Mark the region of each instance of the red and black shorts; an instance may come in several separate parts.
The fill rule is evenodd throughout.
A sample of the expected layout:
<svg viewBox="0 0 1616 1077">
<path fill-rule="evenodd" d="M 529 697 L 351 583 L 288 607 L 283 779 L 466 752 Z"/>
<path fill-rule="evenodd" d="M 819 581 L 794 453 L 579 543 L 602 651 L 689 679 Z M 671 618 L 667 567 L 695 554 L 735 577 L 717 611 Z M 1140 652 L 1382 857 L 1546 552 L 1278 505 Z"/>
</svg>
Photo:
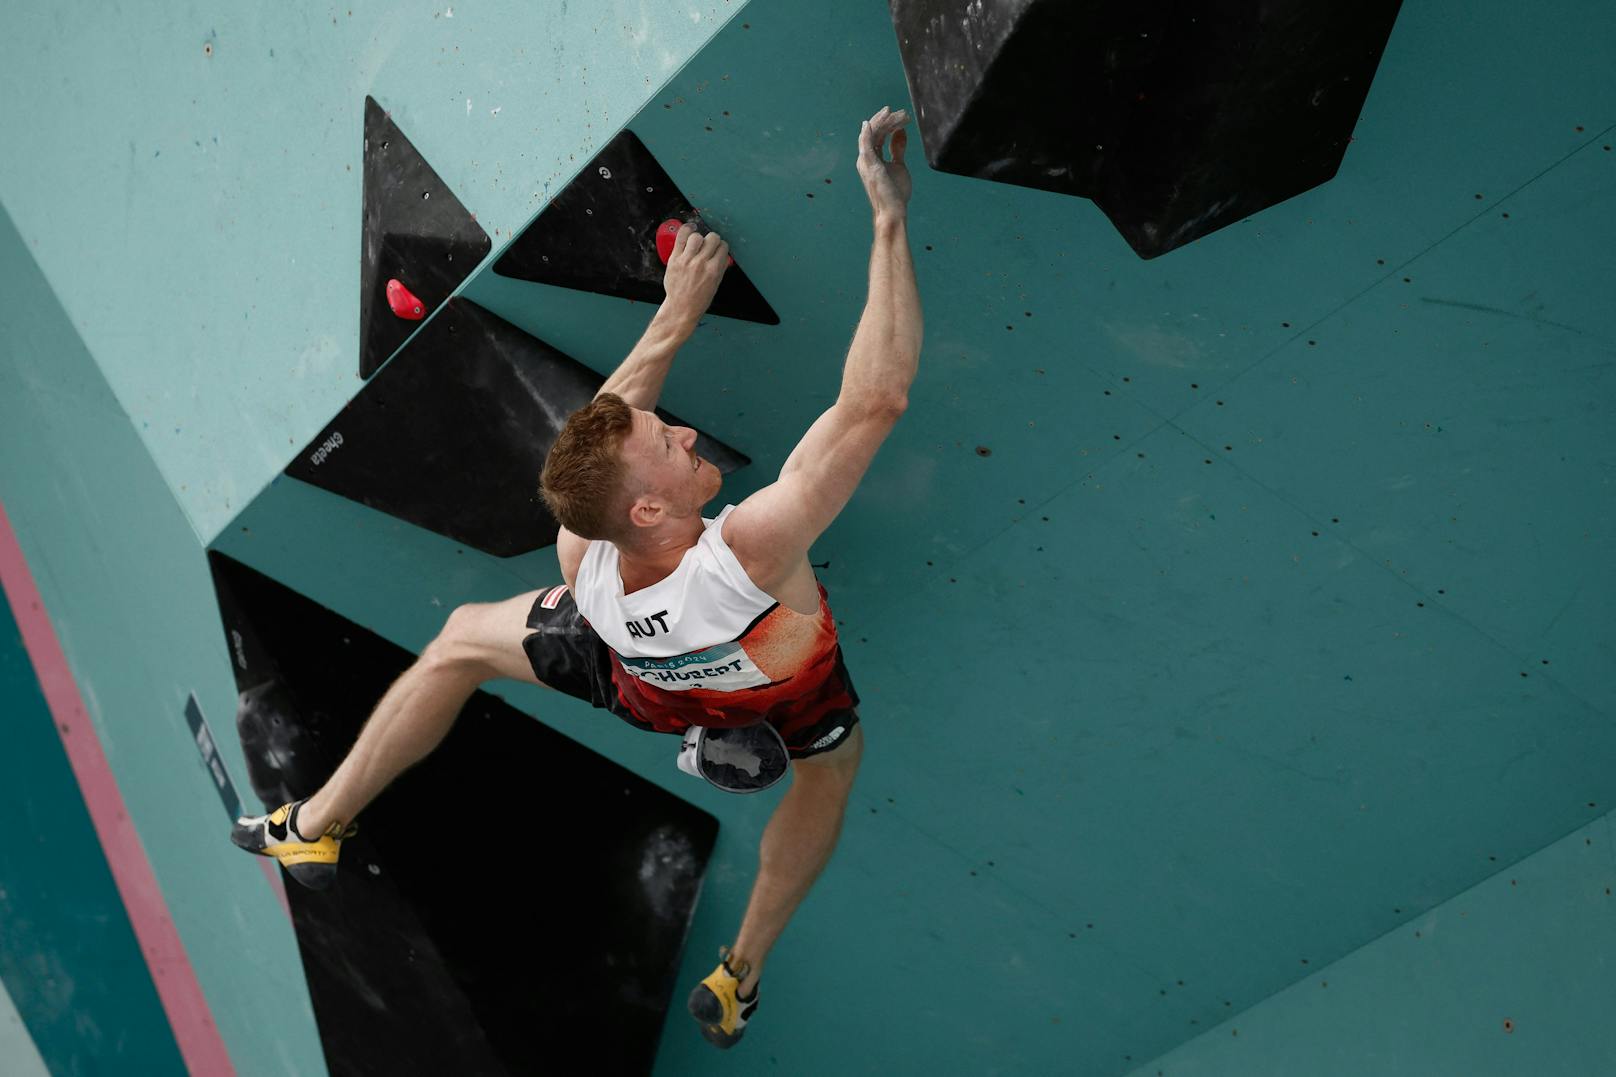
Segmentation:
<svg viewBox="0 0 1616 1077">
<path fill-rule="evenodd" d="M 570 588 L 558 586 L 540 591 L 526 623 L 533 631 L 522 643 L 535 675 L 547 686 L 612 713 L 639 729 L 682 736 L 691 724 L 672 715 L 660 715 L 653 719 L 636 714 L 623 700 L 611 676 L 616 657 L 577 609 Z M 768 721 L 780 730 L 790 756 L 795 759 L 810 757 L 840 746 L 859 720 L 856 709 L 834 712 L 807 728 L 787 731 L 771 717 Z"/>
</svg>

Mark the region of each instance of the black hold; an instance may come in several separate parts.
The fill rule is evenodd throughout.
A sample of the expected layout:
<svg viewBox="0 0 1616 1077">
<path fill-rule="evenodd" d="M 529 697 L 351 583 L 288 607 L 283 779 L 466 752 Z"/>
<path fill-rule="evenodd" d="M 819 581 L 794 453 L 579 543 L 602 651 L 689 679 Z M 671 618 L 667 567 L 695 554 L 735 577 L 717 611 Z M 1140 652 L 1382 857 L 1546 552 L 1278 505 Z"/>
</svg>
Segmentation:
<svg viewBox="0 0 1616 1077">
<path fill-rule="evenodd" d="M 1230 0 L 1209 5 L 1072 3 L 1067 0 L 1023 0 L 1014 4 L 960 4 L 952 0 L 890 0 L 891 14 L 927 160 L 940 171 L 1091 198 L 1142 258 L 1158 256 L 1329 180 L 1339 168 L 1401 4 L 1399 0 L 1320 5 L 1291 0 L 1258 5 Z"/>
<path fill-rule="evenodd" d="M 389 279 L 407 280 L 428 314 L 449 297 L 491 250 L 491 239 L 373 97 L 365 97 L 360 319 L 360 376 L 368 380 L 418 326 L 392 316 L 385 289 Z"/>
<path fill-rule="evenodd" d="M 535 1045 L 583 1042 L 602 1073 L 651 1073 L 697 895 L 718 829 L 715 818 L 482 691 L 475 693 L 440 746 L 360 814 L 358 834 L 344 842 L 337 885 L 324 891 L 285 887 L 328 1070 L 332 1073 L 465 1073 L 508 1075 L 533 1072 Z M 315 792 L 346 753 L 371 709 L 414 656 L 229 557 L 208 554 L 239 693 L 237 723 L 252 789 L 266 809 Z M 449 796 L 458 812 L 422 811 Z M 580 796 L 591 801 L 586 824 L 576 812 Z M 509 826 L 476 825 L 486 819 L 510 820 Z M 595 1005 L 558 1004 L 583 997 Z"/>
<path fill-rule="evenodd" d="M 218 754 L 216 741 L 210 725 L 202 713 L 198 699 L 193 691 L 188 699 L 185 711 L 185 717 L 193 739 L 201 753 L 205 768 L 212 777 L 227 817 L 233 821 L 243 813 L 239 797 L 228 772 Z M 70 732 L 66 723 L 61 726 L 63 732 Z"/>
<path fill-rule="evenodd" d="M 536 493 L 544 460 L 567 416 L 590 401 L 604 381 L 600 375 L 467 299 L 455 298 L 298 454 L 285 473 L 495 556 L 510 558 L 553 543 L 559 529 Z M 749 462 L 748 458 L 705 434 L 698 434 L 696 451 L 726 475 Z M 688 425 L 660 408 L 658 414 L 674 425 Z"/>
<path fill-rule="evenodd" d="M 658 256 L 655 232 L 665 220 L 698 221 L 700 216 L 638 137 L 625 128 L 561 190 L 496 261 L 493 271 L 503 276 L 657 304 L 665 298 L 663 284 L 665 269 Z M 773 325 L 780 323 L 779 317 L 737 264 L 727 270 L 709 309 L 710 314 Z"/>
</svg>

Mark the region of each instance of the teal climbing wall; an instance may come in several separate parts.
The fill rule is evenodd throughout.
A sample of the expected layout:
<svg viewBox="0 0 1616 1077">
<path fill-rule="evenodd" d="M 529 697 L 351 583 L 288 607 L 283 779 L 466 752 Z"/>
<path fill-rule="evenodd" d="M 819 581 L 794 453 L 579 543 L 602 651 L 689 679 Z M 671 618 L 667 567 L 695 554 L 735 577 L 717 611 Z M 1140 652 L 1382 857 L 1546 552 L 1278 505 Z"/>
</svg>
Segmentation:
<svg viewBox="0 0 1616 1077">
<path fill-rule="evenodd" d="M 1607 5 L 1565 0 L 1527 10 L 1491 1 L 1465 8 L 1405 4 L 1338 177 L 1158 260 L 1139 261 L 1089 202 L 929 172 L 918 154 L 911 230 L 928 326 L 912 407 L 845 515 L 815 549 L 862 695 L 868 747 L 840 850 L 771 959 L 764 1008 L 738 1051 L 717 1056 L 673 1013 L 657 1072 L 1243 1074 L 1593 1073 L 1616 1069 L 1609 959 L 1616 760 L 1613 449 L 1616 162 L 1616 16 Z M 726 482 L 726 501 L 768 482 L 808 422 L 830 401 L 862 299 L 869 227 L 852 160 L 858 120 L 907 91 L 883 4 L 485 5 L 192 15 L 60 5 L 23 14 L 0 49 L 0 288 L 0 494 L 229 1058 L 240 1073 L 320 1073 L 322 1056 L 290 926 L 264 873 L 225 843 L 224 816 L 183 717 L 193 691 L 216 731 L 229 729 L 235 696 L 202 551 L 211 544 L 413 651 L 425 647 L 451 608 L 556 582 L 550 551 L 500 561 L 276 474 L 360 387 L 356 374 L 360 109 L 373 93 L 491 234 L 495 253 L 463 293 L 603 373 L 633 345 L 648 307 L 495 277 L 486 266 L 607 139 L 627 124 L 726 238 L 782 324 L 708 320 L 681 356 L 663 403 L 754 460 Z M 670 745 L 544 691 L 490 686 L 525 712 L 714 812 L 722 824 L 682 976 L 703 976 L 739 921 L 772 797 L 727 802 L 675 772 Z M 54 1033 L 7 966 L 7 989 L 43 1057 Z M 151 995 L 83 1003 L 101 1027 L 154 1011 Z M 96 849 L 62 844 L 60 871 L 90 872 Z M 247 790 L 239 745 L 219 737 L 225 765 Z M 6 694 L 6 722 L 47 720 Z"/>
<path fill-rule="evenodd" d="M 17 1074 L 127 1071 L 131 1065 L 156 1073 L 174 1072 L 181 1059 L 111 875 L 16 624 L 8 609 L 0 611 L 0 704 L 6 716 L 6 751 L 0 754 L 0 814 L 12 822 L 12 839 L 0 845 L 0 979 L 9 1000 L 0 1011 L 27 1017 L 12 1035 L 1 1038 L 0 1071 Z M 31 1052 L 41 1068 L 29 1069 Z"/>
</svg>

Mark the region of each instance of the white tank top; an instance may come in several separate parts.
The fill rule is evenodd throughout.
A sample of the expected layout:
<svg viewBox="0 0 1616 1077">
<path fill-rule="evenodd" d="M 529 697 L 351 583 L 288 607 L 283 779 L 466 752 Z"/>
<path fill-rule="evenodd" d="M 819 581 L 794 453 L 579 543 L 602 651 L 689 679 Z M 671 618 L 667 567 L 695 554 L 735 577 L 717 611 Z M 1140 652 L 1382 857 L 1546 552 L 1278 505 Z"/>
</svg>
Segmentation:
<svg viewBox="0 0 1616 1077">
<path fill-rule="evenodd" d="M 667 692 L 694 689 L 733 691 L 769 684 L 769 680 L 743 648 L 741 638 L 779 603 L 753 583 L 722 537 L 723 523 L 735 506 L 729 505 L 715 519 L 704 519 L 705 534 L 684 556 L 676 570 L 661 581 L 625 596 L 620 571 L 620 553 L 610 541 L 591 541 L 576 573 L 573 595 L 578 609 L 618 658 L 626 674 Z"/>
</svg>

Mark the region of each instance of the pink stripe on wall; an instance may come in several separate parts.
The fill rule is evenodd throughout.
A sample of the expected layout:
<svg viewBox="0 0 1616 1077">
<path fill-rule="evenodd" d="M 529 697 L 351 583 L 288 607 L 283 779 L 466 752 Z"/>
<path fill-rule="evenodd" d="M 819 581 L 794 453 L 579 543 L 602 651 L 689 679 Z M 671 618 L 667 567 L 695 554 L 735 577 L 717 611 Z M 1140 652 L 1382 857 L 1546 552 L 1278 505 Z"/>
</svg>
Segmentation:
<svg viewBox="0 0 1616 1077">
<path fill-rule="evenodd" d="M 138 836 L 54 630 L 3 506 L 0 502 L 0 580 L 86 804 L 105 855 L 187 1068 L 193 1074 L 223 1077 L 235 1072 Z"/>
</svg>

